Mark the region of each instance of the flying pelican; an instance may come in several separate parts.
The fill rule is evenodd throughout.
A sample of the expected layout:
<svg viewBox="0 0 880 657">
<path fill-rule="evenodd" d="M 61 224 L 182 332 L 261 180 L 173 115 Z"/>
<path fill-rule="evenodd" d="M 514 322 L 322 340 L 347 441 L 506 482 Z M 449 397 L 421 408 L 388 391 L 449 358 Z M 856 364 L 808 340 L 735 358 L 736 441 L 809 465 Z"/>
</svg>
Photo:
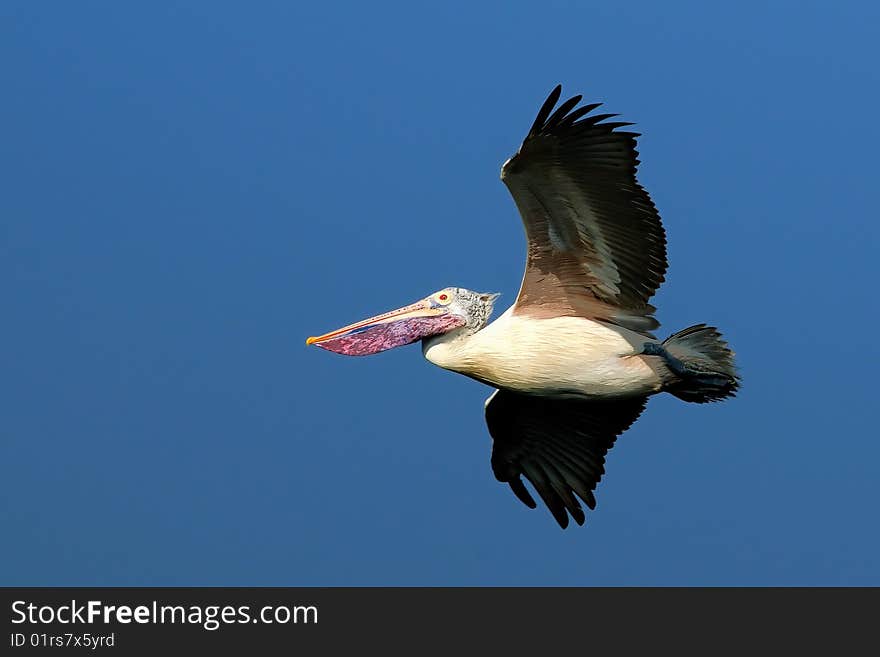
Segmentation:
<svg viewBox="0 0 880 657">
<path fill-rule="evenodd" d="M 480 293 L 457 287 L 446 288 L 412 304 L 306 340 L 310 344 L 344 355 L 368 355 L 421 340 L 424 357 L 435 365 L 466 375 L 496 389 L 485 403 L 485 417 L 493 442 L 491 465 L 496 479 L 507 483 L 518 498 L 531 509 L 537 504 L 520 477 L 525 476 L 563 529 L 570 517 L 582 525 L 586 519 L 578 497 L 592 510 L 597 506 L 593 492 L 604 471 L 605 456 L 618 437 L 641 415 L 649 396 L 665 391 L 685 401 L 703 403 L 734 396 L 740 384 L 733 353 L 716 328 L 699 323 L 660 341 L 651 332 L 659 326 L 648 302 L 663 281 L 667 266 L 665 232 L 654 204 L 637 179 L 636 133 L 619 130 L 630 123 L 607 121 L 616 114 L 590 114 L 600 103 L 576 107 L 583 97 L 575 95 L 554 110 L 561 95 L 561 84 L 547 98 L 519 149 L 501 168 L 501 178 L 511 193 L 522 218 L 528 243 L 525 270 L 516 302 L 494 321 L 488 323 L 497 294 Z"/>
</svg>

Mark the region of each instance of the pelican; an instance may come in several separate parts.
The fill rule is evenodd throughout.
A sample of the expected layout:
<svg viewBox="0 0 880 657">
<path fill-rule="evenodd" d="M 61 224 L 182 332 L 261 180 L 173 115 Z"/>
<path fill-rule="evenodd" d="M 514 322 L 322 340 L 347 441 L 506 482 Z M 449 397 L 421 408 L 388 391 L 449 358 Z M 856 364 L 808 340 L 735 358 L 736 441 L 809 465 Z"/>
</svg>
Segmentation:
<svg viewBox="0 0 880 657">
<path fill-rule="evenodd" d="M 448 287 L 410 305 L 307 339 L 307 343 L 344 355 L 368 355 L 421 340 L 424 357 L 437 366 L 468 376 L 495 389 L 485 403 L 485 418 L 492 441 L 491 466 L 497 480 L 508 484 L 518 499 L 531 508 L 538 506 L 521 478 L 528 480 L 563 530 L 571 518 L 581 526 L 586 519 L 581 500 L 593 511 L 596 506 L 594 491 L 604 472 L 605 457 L 619 435 L 633 424 L 645 408 L 648 397 L 665 391 L 687 402 L 713 402 L 734 396 L 740 384 L 733 353 L 716 328 L 699 323 L 659 341 L 652 332 L 659 326 L 649 301 L 663 281 L 667 267 L 665 232 L 653 201 L 637 180 L 636 133 L 619 129 L 633 124 L 609 120 L 617 114 L 594 114 L 600 103 L 578 106 L 583 96 L 574 96 L 556 107 L 562 92 L 561 84 L 551 91 L 517 152 L 501 166 L 501 179 L 512 195 L 521 216 L 528 242 L 525 270 L 515 303 L 489 324 L 497 294 L 481 293 L 458 287 Z"/>
</svg>

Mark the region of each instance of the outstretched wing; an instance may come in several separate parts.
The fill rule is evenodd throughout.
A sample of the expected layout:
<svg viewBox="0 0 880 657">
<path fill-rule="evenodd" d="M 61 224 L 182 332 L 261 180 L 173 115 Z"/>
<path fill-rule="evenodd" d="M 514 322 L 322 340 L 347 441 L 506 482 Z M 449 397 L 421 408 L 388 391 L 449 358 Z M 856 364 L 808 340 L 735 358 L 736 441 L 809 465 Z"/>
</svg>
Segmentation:
<svg viewBox="0 0 880 657">
<path fill-rule="evenodd" d="M 499 481 L 508 483 L 518 498 L 532 509 L 537 505 L 521 480 L 521 474 L 528 479 L 562 528 L 567 528 L 569 515 L 581 526 L 585 520 L 585 514 L 575 494 L 591 509 L 595 509 L 596 501 L 593 492 L 604 471 L 605 456 L 617 437 L 634 423 L 645 407 L 647 397 L 603 401 L 549 398 L 496 390 L 486 402 L 485 413 L 489 432 L 494 440 L 491 461 L 494 474 Z"/>
<path fill-rule="evenodd" d="M 576 108 L 582 96 L 572 97 L 553 111 L 562 91 L 558 85 L 546 100 L 518 152 L 503 165 L 500 176 L 512 194 L 522 218 L 528 242 L 527 264 L 515 309 L 516 313 L 543 316 L 577 315 L 608 321 L 646 334 L 659 325 L 652 315 L 655 309 L 647 302 L 663 281 L 667 267 L 665 234 L 657 211 L 647 192 L 636 182 L 638 133 L 617 130 L 630 123 L 606 121 L 615 114 L 589 114 L 599 103 Z"/>
</svg>

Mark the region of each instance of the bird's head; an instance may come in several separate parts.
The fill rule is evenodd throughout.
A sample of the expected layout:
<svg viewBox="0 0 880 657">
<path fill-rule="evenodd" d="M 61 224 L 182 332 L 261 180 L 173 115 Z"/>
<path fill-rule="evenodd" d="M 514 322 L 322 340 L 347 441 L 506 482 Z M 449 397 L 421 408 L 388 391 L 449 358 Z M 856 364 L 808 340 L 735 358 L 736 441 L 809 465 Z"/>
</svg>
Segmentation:
<svg viewBox="0 0 880 657">
<path fill-rule="evenodd" d="M 306 342 L 334 352 L 346 355 L 369 355 L 414 342 L 421 339 L 457 331 L 464 335 L 479 331 L 487 322 L 498 294 L 474 292 L 463 288 L 450 287 L 441 290 L 413 304 L 369 318 L 316 337 L 309 337 Z"/>
</svg>

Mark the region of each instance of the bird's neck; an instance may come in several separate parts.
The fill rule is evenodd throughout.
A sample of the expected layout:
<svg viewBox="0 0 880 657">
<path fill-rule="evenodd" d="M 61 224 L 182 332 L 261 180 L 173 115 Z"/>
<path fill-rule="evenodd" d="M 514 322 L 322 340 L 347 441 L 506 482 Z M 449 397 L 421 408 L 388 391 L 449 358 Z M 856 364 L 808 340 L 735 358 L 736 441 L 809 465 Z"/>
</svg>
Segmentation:
<svg viewBox="0 0 880 657">
<path fill-rule="evenodd" d="M 443 334 L 433 336 L 423 339 L 422 344 L 423 355 L 430 362 L 445 369 L 467 374 L 469 362 L 467 347 L 468 343 L 476 332 L 463 327 Z"/>
</svg>

